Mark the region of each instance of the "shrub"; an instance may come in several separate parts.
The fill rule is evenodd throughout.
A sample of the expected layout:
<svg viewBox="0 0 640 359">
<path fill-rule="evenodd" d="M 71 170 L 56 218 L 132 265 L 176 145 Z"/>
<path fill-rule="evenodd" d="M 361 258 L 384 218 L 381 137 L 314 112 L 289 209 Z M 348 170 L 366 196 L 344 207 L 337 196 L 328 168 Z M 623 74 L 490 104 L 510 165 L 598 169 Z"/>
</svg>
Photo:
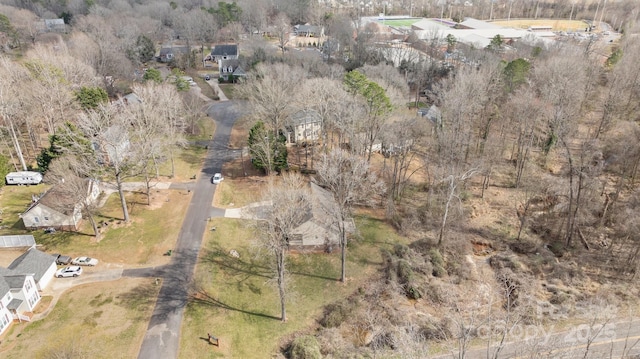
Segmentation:
<svg viewBox="0 0 640 359">
<path fill-rule="evenodd" d="M 292 359 L 321 359 L 320 346 L 317 340 L 314 336 L 308 335 L 300 336 L 292 341 L 289 352 L 291 354 L 288 356 Z"/>
<path fill-rule="evenodd" d="M 331 328 L 338 327 L 347 319 L 352 312 L 355 306 L 345 301 L 341 301 L 336 303 L 330 304 L 325 308 L 325 312 L 323 317 L 321 318 L 320 323 L 323 327 L 327 328 Z"/>
<path fill-rule="evenodd" d="M 445 265 L 444 260 L 441 254 L 438 249 L 434 248 L 433 248 L 429 251 L 429 255 L 432 265 L 433 263 L 433 270 L 432 274 L 436 277 L 442 277 L 446 275 Z"/>
<path fill-rule="evenodd" d="M 536 241 L 532 239 L 527 238 L 523 238 L 520 240 L 511 242 L 509 246 L 514 252 L 521 254 L 529 254 L 536 253 L 538 250 Z"/>
<path fill-rule="evenodd" d="M 397 257 L 405 259 L 409 258 L 410 250 L 411 249 L 407 246 L 402 244 L 396 244 L 394 247 L 394 252 Z"/>
</svg>

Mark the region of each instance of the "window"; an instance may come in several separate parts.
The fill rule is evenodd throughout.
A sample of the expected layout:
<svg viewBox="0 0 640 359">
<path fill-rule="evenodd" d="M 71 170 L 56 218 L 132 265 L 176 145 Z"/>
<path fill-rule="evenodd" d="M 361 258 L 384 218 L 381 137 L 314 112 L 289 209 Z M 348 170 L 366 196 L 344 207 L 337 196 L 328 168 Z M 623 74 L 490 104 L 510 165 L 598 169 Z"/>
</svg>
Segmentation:
<svg viewBox="0 0 640 359">
<path fill-rule="evenodd" d="M 34 217 L 34 221 L 35 223 L 39 223 L 39 218 L 38 217 Z"/>
<path fill-rule="evenodd" d="M 45 221 L 48 221 L 49 219 L 46 215 L 44 218 Z"/>
</svg>

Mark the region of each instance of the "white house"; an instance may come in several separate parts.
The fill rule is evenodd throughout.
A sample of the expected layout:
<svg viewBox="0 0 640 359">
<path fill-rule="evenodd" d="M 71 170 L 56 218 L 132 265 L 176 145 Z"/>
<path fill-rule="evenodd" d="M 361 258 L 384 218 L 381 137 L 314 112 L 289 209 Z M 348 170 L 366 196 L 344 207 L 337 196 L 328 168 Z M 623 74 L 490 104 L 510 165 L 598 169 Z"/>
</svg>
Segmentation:
<svg viewBox="0 0 640 359">
<path fill-rule="evenodd" d="M 53 278 L 57 269 L 54 257 L 38 250 L 32 247 L 12 262 L 7 269 L 0 266 L 0 334 L 7 330 L 11 322 L 16 321 L 30 321 L 30 316 L 41 299 L 40 291 L 44 289 Z"/>
<path fill-rule="evenodd" d="M 57 187 L 53 187 L 33 202 L 25 212 L 20 215 L 26 228 L 28 229 L 53 228 L 61 230 L 77 230 L 82 217 L 82 203 L 70 203 L 68 194 L 60 192 Z M 97 181 L 87 180 L 87 195 L 86 200 L 90 202 L 94 201 L 98 198 L 100 191 Z"/>
<path fill-rule="evenodd" d="M 53 278 L 57 269 L 54 257 L 35 248 L 31 248 L 17 258 L 6 268 L 11 271 L 10 275 L 27 275 L 32 276 L 38 290 L 43 290 Z"/>
<path fill-rule="evenodd" d="M 239 51 L 238 44 L 218 44 L 213 47 L 210 55 L 205 60 L 210 60 L 215 62 L 219 62 L 220 60 L 237 59 L 239 58 Z"/>
</svg>

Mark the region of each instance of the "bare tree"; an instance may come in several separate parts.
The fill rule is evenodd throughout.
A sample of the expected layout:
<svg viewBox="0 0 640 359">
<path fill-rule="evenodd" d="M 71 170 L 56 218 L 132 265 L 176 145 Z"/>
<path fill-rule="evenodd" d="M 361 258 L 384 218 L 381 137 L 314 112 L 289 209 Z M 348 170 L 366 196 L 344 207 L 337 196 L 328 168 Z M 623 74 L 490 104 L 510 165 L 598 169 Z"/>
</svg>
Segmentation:
<svg viewBox="0 0 640 359">
<path fill-rule="evenodd" d="M 307 217 L 311 207 L 311 200 L 307 185 L 300 175 L 293 173 L 287 173 L 281 177 L 279 183 L 274 183 L 275 179 L 271 176 L 269 185 L 263 198 L 268 204 L 260 209 L 262 219 L 258 224 L 260 235 L 260 246 L 264 248 L 274 256 L 275 271 L 276 281 L 280 298 L 281 318 L 283 322 L 287 320 L 286 310 L 287 290 L 287 282 L 286 259 L 290 241 L 296 235 L 294 231 Z"/>
<path fill-rule="evenodd" d="M 337 227 L 340 235 L 341 257 L 341 281 L 346 282 L 346 253 L 348 224 L 353 206 L 357 204 L 371 204 L 375 200 L 375 196 L 383 193 L 385 187 L 370 170 L 367 162 L 358 156 L 339 149 L 335 149 L 322 156 L 316 178 L 319 184 L 330 192 L 335 202 L 330 208 L 324 208 L 331 218 L 332 224 Z"/>
<path fill-rule="evenodd" d="M 280 131 L 285 129 L 285 124 L 295 107 L 292 97 L 297 92 L 302 81 L 305 77 L 304 69 L 294 68 L 288 65 L 282 64 L 276 64 L 272 66 L 268 66 L 259 64 L 250 79 L 242 84 L 238 92 L 247 98 L 253 110 L 253 115 L 255 119 L 264 121 L 274 133 L 275 136 Z"/>
<path fill-rule="evenodd" d="M 27 82 L 28 76 L 24 68 L 4 56 L 0 56 L 0 76 L 3 80 L 0 83 L 0 119 L 4 128 L 5 128 L 9 135 L 16 154 L 20 162 L 22 169 L 26 171 L 27 167 L 20 142 L 18 127 L 21 122 L 24 111 L 24 97 L 20 95 L 23 87 Z"/>
<path fill-rule="evenodd" d="M 93 230 L 95 238 L 99 241 L 100 236 L 94 216 L 97 201 L 98 183 L 96 179 L 88 177 L 91 173 L 92 164 L 86 162 L 93 159 L 88 157 L 77 156 L 73 154 L 68 155 L 57 158 L 51 163 L 45 177 L 45 182 L 52 184 L 60 195 L 59 199 L 56 204 L 60 209 L 65 210 L 79 206 L 84 217 L 88 218 Z"/>
<path fill-rule="evenodd" d="M 290 20 L 285 13 L 279 13 L 274 20 L 273 24 L 275 28 L 277 39 L 278 37 L 278 44 L 281 49 L 283 57 L 287 48 L 286 47 L 290 40 L 292 26 Z"/>
<path fill-rule="evenodd" d="M 99 105 L 96 110 L 92 110 L 81 114 L 78 123 L 78 127 L 92 143 L 95 152 L 93 173 L 98 174 L 103 171 L 114 180 L 120 199 L 124 221 L 129 222 L 129 214 L 123 186 L 125 178 L 137 175 L 134 171 L 137 165 L 136 158 L 129 152 L 132 148 L 131 143 L 132 139 L 129 132 L 130 118 L 125 115 L 118 104 Z M 76 151 L 85 151 L 84 147 L 80 147 L 75 143 Z"/>
</svg>

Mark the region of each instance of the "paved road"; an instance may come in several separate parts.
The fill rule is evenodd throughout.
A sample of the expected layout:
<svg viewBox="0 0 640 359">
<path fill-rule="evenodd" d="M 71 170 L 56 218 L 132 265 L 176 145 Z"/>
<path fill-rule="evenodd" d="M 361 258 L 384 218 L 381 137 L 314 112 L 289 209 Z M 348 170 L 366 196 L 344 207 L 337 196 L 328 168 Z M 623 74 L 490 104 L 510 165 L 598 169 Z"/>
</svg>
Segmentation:
<svg viewBox="0 0 640 359">
<path fill-rule="evenodd" d="M 212 214 L 216 215 L 222 212 L 213 210 L 211 206 L 216 185 L 211 184 L 210 179 L 215 172 L 221 172 L 222 164 L 234 156 L 233 152 L 227 150 L 231 129 L 235 121 L 240 115 L 240 110 L 233 101 L 213 103 L 207 110 L 208 115 L 214 118 L 216 122 L 216 131 L 210 144 L 204 166 L 192 188 L 194 193 L 183 223 L 171 261 L 168 265 L 156 268 L 136 270 L 127 270 L 123 271 L 123 276 L 158 276 L 163 278 L 163 283 L 138 356 L 141 359 L 155 359 L 178 358 L 180 328 L 185 307 L 187 303 L 189 284 L 192 278 L 202 240 L 207 224 L 207 220 Z"/>
<path fill-rule="evenodd" d="M 640 319 L 634 319 L 630 321 L 626 320 L 607 322 L 604 326 L 600 325 L 591 326 L 586 324 L 580 324 L 568 330 L 560 331 L 554 331 L 549 328 L 539 328 L 531 326 L 520 328 L 515 334 L 522 339 L 507 343 L 496 358 L 503 359 L 527 359 L 531 358 L 550 359 L 563 359 L 586 358 L 592 359 L 611 358 L 640 358 Z M 495 346 L 489 349 L 485 346 L 484 348 L 471 348 L 465 353 L 464 358 L 469 359 L 480 359 L 493 358 L 495 353 Z M 450 354 L 432 356 L 433 359 L 460 358 L 460 353 L 454 347 Z"/>
</svg>

